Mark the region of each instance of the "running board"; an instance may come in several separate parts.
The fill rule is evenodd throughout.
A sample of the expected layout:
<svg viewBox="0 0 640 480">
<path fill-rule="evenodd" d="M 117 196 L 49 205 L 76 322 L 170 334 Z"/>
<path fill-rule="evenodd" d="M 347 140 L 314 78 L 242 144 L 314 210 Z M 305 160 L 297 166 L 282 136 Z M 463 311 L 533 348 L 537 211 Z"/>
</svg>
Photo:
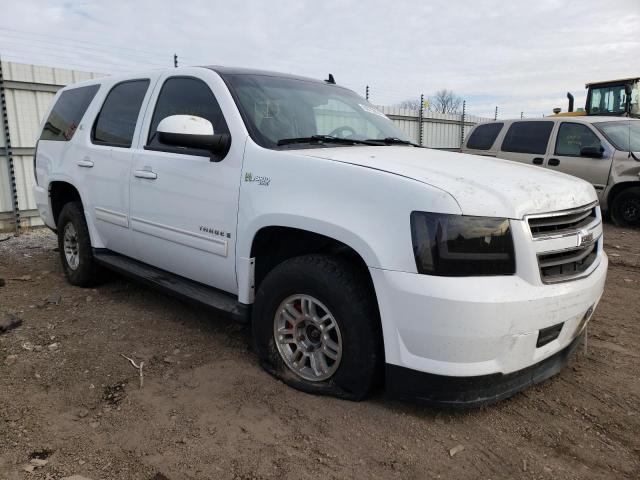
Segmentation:
<svg viewBox="0 0 640 480">
<path fill-rule="evenodd" d="M 100 249 L 94 249 L 93 254 L 95 261 L 109 269 L 180 298 L 186 299 L 225 314 L 237 321 L 244 323 L 248 323 L 250 316 L 250 305 L 240 303 L 230 294 L 157 268 L 116 253 Z"/>
</svg>

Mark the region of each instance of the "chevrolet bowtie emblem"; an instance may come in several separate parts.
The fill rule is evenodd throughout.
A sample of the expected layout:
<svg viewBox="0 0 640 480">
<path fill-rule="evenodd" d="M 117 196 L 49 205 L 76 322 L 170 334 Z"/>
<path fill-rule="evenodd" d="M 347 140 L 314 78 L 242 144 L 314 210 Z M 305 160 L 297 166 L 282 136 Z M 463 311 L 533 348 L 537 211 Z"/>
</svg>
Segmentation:
<svg viewBox="0 0 640 480">
<path fill-rule="evenodd" d="M 577 234 L 577 245 L 578 247 L 588 245 L 593 242 L 594 238 L 594 237 L 593 233 L 586 230 L 587 229 L 581 229 Z"/>
</svg>

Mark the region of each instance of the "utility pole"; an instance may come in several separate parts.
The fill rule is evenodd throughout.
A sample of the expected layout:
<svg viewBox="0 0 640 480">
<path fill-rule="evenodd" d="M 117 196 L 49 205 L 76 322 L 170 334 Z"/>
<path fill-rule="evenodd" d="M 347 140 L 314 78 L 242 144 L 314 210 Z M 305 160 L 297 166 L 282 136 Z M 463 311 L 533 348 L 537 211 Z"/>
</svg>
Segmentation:
<svg viewBox="0 0 640 480">
<path fill-rule="evenodd" d="M 495 107 L 494 120 L 497 120 L 498 112 L 498 106 Z"/>
<path fill-rule="evenodd" d="M 1 120 L 4 139 L 4 154 L 7 160 L 10 186 L 15 228 L 15 234 L 19 236 L 21 227 L 21 218 L 18 200 L 18 195 L 13 156 L 10 134 L 4 81 L 2 67 L 2 63 L 0 58 L 0 120 Z"/>
<path fill-rule="evenodd" d="M 369 98 L 369 87 L 367 84 L 365 94 L 366 101 L 367 100 L 368 102 Z"/>
<path fill-rule="evenodd" d="M 177 54 L 174 53 L 174 68 L 177 68 L 178 66 L 178 58 Z"/>
<path fill-rule="evenodd" d="M 520 118 L 523 119 L 523 112 L 521 112 Z"/>
<path fill-rule="evenodd" d="M 419 141 L 418 143 L 421 147 L 423 144 L 423 118 L 424 100 L 424 96 L 422 93 L 420 97 L 419 116 Z"/>
</svg>

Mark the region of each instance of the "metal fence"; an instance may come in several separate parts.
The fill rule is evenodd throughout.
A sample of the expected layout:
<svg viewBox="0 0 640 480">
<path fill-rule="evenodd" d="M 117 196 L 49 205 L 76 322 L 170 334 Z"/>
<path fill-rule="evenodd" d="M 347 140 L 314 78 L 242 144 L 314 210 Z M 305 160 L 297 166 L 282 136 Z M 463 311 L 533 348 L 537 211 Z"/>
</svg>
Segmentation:
<svg viewBox="0 0 640 480">
<path fill-rule="evenodd" d="M 0 116 L 0 230 L 13 230 L 17 232 L 22 227 L 42 225 L 36 207 L 33 191 L 34 182 L 33 157 L 41 121 L 57 91 L 67 84 L 97 77 L 102 74 L 1 61 L 0 66 L 0 98 L 2 105 Z"/>
<path fill-rule="evenodd" d="M 460 148 L 463 140 L 473 126 L 479 123 L 493 121 L 492 118 L 481 117 L 469 115 L 464 111 L 460 114 L 445 114 L 433 112 L 407 109 L 391 106 L 377 106 L 380 110 L 388 116 L 413 142 L 430 148 L 451 150 Z"/>
<path fill-rule="evenodd" d="M 0 98 L 2 105 L 0 116 L 1 129 L 0 136 L 0 231 L 19 231 L 21 227 L 42 225 L 37 210 L 32 190 L 34 185 L 33 156 L 40 123 L 57 90 L 70 83 L 98 77 L 103 74 L 7 62 L 0 62 Z M 446 149 L 456 149 L 460 147 L 463 138 L 472 126 L 493 119 L 460 114 L 445 114 L 387 106 L 377 106 L 414 142 L 431 148 Z M 327 117 L 327 129 L 331 126 Z M 323 120 L 318 123 L 321 129 Z"/>
</svg>

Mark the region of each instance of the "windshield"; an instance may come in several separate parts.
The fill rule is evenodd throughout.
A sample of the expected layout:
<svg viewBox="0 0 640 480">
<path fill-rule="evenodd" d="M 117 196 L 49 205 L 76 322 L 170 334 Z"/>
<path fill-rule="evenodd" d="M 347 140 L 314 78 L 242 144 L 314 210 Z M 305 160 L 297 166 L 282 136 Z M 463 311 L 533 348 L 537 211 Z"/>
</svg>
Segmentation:
<svg viewBox="0 0 640 480">
<path fill-rule="evenodd" d="M 404 134 L 395 127 L 392 121 L 361 97 L 349 90 L 335 85 L 293 78 L 253 74 L 226 74 L 222 76 L 229 86 L 252 138 L 260 145 L 267 148 L 309 148 L 309 146 L 326 146 L 333 143 L 331 136 L 342 140 L 334 140 L 341 145 L 361 145 L 356 141 L 395 139 L 408 140 Z M 318 142 L 318 136 L 322 136 L 322 142 Z M 354 140 L 348 143 L 342 139 Z M 298 140 L 293 142 L 285 140 Z"/>
<path fill-rule="evenodd" d="M 627 98 L 624 84 L 618 84 L 620 85 L 596 87 L 591 90 L 588 107 L 588 111 L 590 115 L 622 114 L 626 113 L 626 106 Z"/>
<path fill-rule="evenodd" d="M 625 120 L 627 121 L 603 122 L 594 124 L 614 146 L 617 149 L 623 151 L 630 151 L 631 145 L 631 151 L 640 152 L 640 121 L 636 120 Z"/>
</svg>

